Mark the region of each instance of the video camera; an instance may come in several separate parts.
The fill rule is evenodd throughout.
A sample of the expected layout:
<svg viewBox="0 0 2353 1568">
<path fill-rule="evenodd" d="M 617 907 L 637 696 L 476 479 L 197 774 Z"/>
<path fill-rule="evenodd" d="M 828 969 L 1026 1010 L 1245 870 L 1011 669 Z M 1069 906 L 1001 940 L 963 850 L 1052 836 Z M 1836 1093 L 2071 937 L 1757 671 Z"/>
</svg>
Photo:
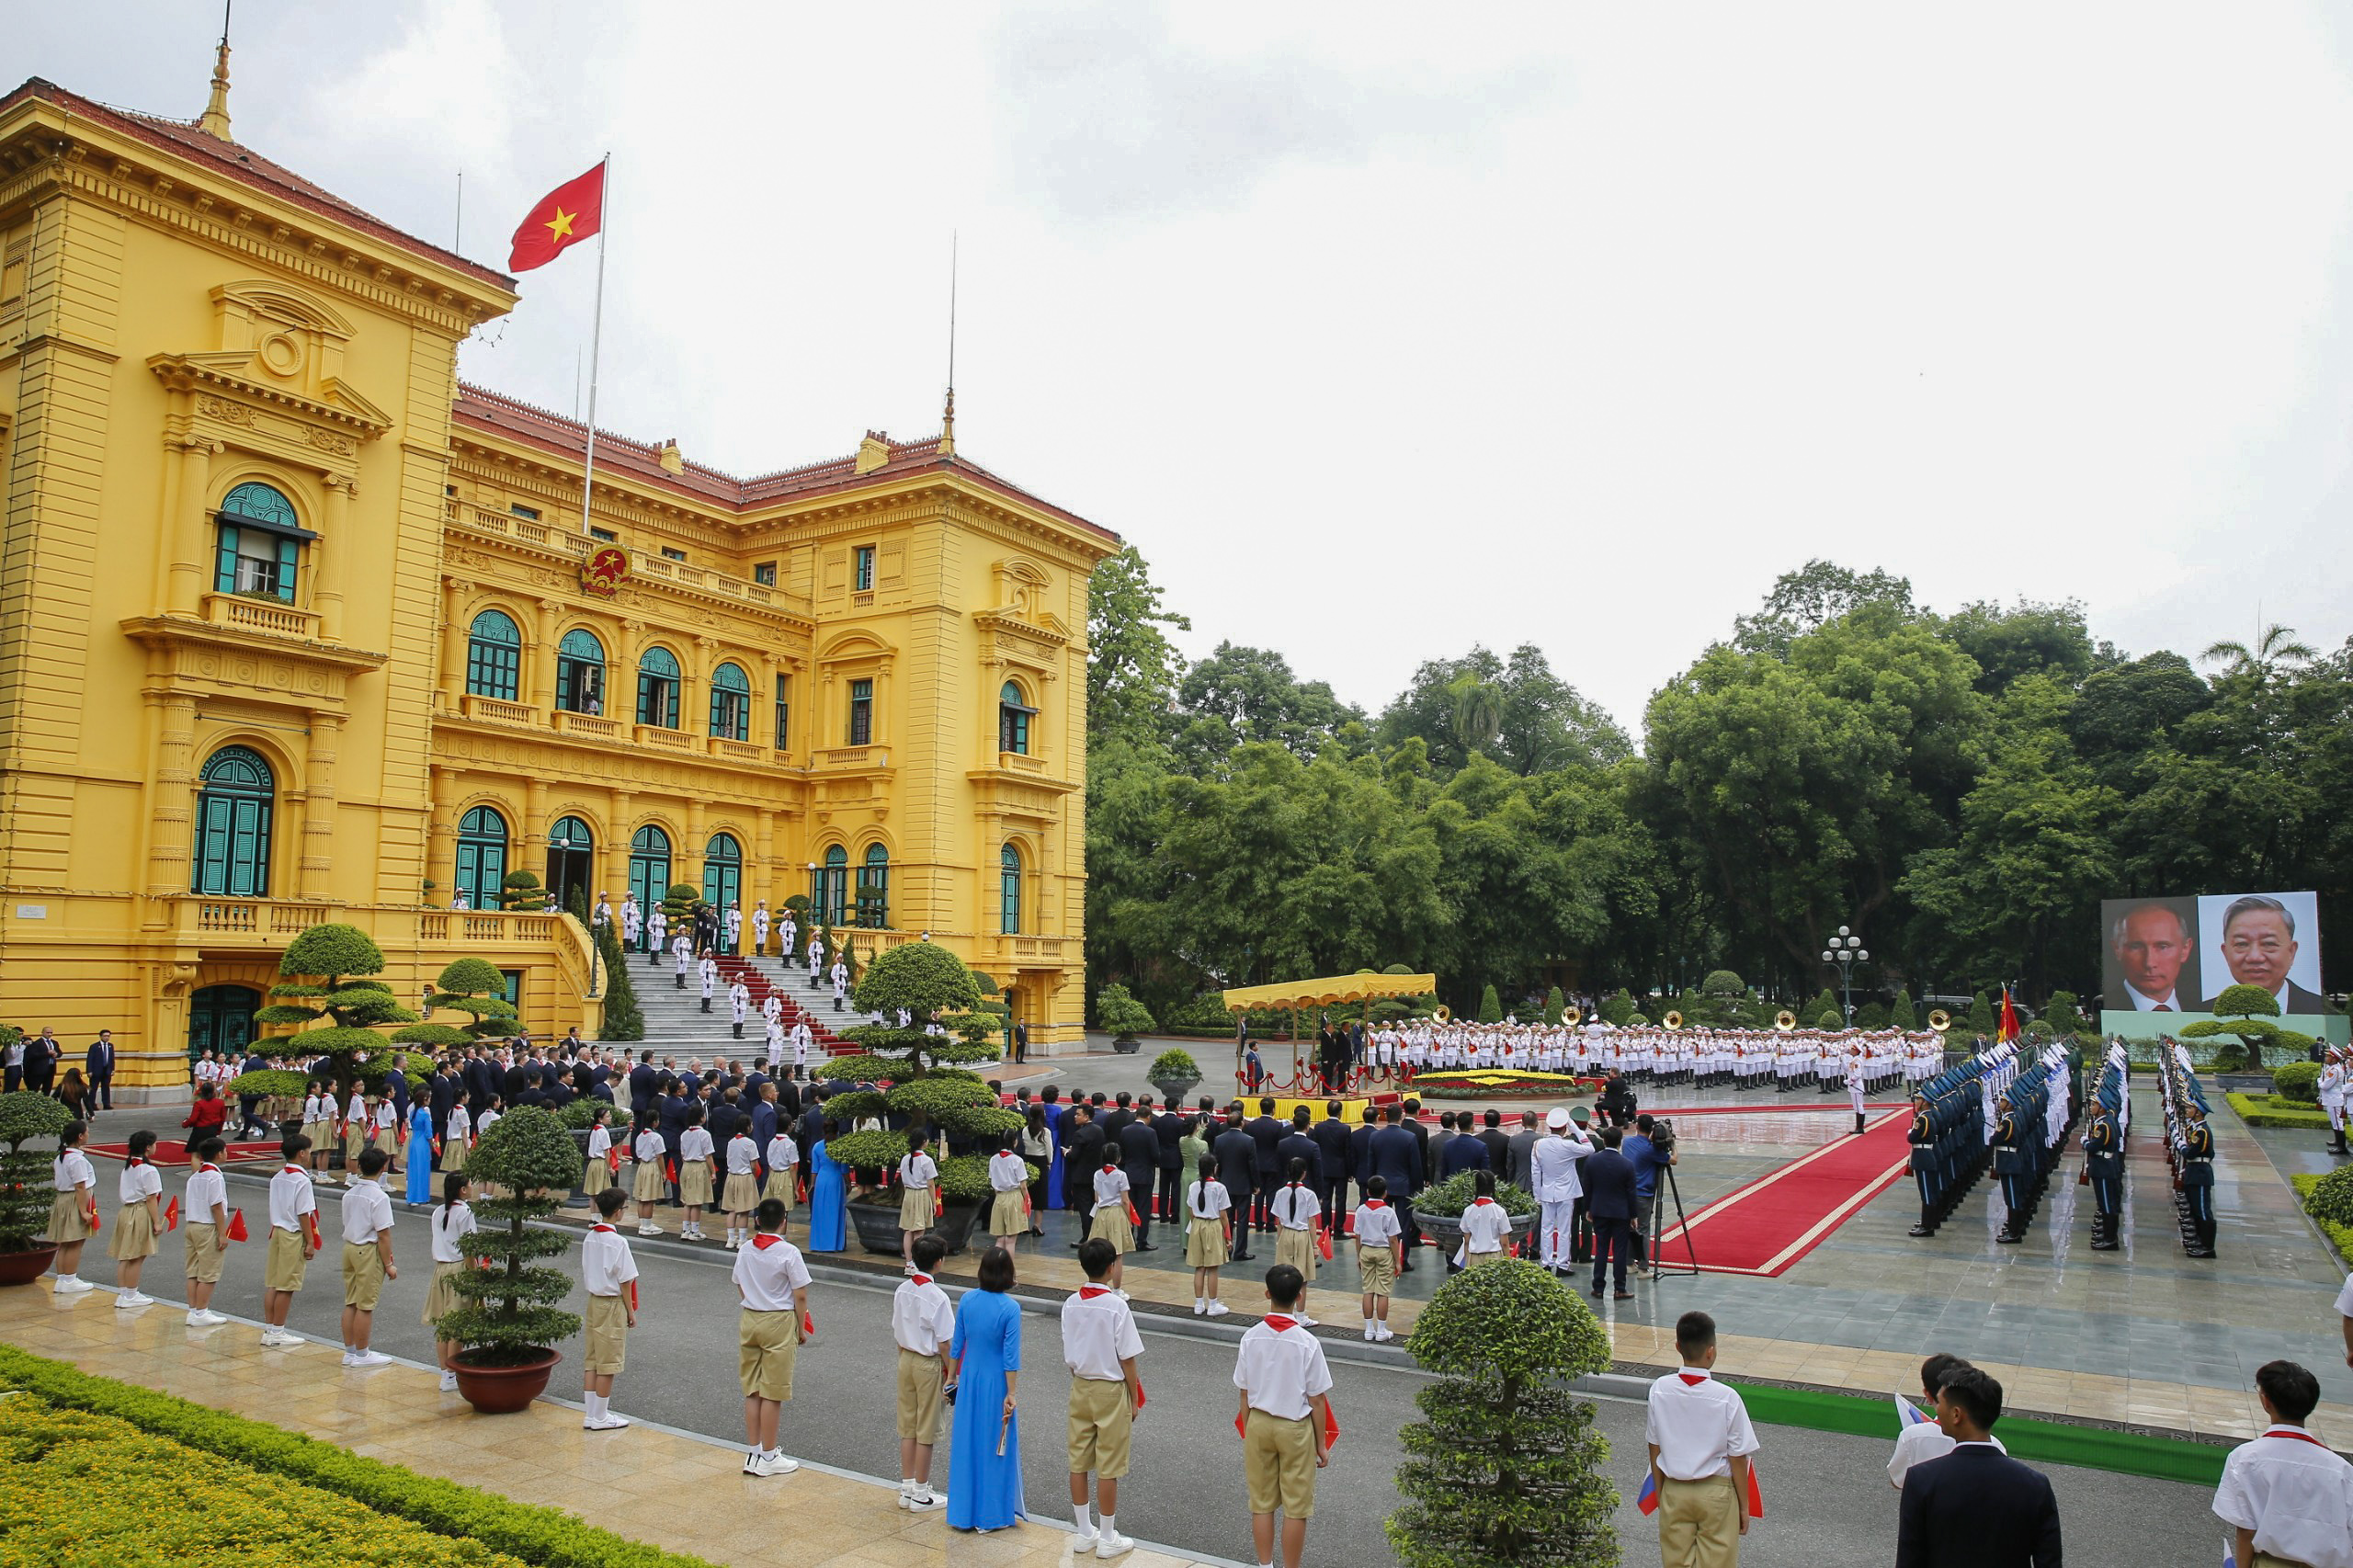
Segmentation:
<svg viewBox="0 0 2353 1568">
<path fill-rule="evenodd" d="M 1672 1154 L 1678 1135 L 1671 1119 L 1662 1117 L 1654 1117 L 1650 1135 L 1652 1142 L 1661 1155 Z"/>
</svg>

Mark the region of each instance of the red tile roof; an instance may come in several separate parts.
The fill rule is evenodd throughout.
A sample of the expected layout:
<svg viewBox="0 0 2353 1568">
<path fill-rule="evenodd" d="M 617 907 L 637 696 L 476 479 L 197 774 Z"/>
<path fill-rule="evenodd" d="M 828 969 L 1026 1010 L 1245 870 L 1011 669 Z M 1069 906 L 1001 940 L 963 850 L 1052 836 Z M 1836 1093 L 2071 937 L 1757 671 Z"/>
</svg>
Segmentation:
<svg viewBox="0 0 2353 1568">
<path fill-rule="evenodd" d="M 886 461 L 863 474 L 857 472 L 855 456 L 833 459 L 744 480 L 688 460 L 682 473 L 671 473 L 660 465 L 661 446 L 597 429 L 596 457 L 599 473 L 612 471 L 654 487 L 676 492 L 727 510 L 741 512 L 789 498 L 813 497 L 858 489 L 926 472 L 951 472 L 1106 540 L 1119 543 L 1118 534 L 1053 505 L 959 456 L 939 454 L 938 436 L 905 442 L 887 441 Z M 570 460 L 581 460 L 586 442 L 585 424 L 463 381 L 454 411 L 459 425 L 510 437 Z"/>
<path fill-rule="evenodd" d="M 0 100 L 0 115 L 27 99 L 36 99 L 113 129 L 300 207 L 305 208 L 507 292 L 515 290 L 515 279 L 397 229 L 308 180 L 233 142 L 223 141 L 199 129 L 196 121 L 176 120 L 114 108 L 68 91 L 42 78 L 32 77 Z"/>
</svg>

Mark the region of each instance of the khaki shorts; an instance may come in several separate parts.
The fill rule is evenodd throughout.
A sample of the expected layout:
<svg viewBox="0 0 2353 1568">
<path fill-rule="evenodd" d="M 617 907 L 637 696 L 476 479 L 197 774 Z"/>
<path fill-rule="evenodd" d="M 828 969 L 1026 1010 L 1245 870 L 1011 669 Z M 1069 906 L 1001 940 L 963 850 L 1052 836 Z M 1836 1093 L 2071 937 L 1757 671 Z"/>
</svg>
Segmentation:
<svg viewBox="0 0 2353 1568">
<path fill-rule="evenodd" d="M 997 1193 L 993 1199 L 989 1223 L 989 1233 L 995 1236 L 1017 1236 L 1025 1234 L 1029 1227 L 1029 1216 L 1026 1205 L 1027 1191 L 1017 1188 Z"/>
<path fill-rule="evenodd" d="M 1394 1259 L 1392 1246 L 1385 1242 L 1377 1246 L 1359 1244 L 1358 1257 L 1359 1267 L 1361 1294 L 1386 1298 L 1392 1293 L 1394 1279 Z"/>
<path fill-rule="evenodd" d="M 937 1444 L 944 1433 L 944 1396 L 945 1367 L 937 1355 L 923 1356 L 901 1347 L 897 1363 L 897 1436 L 926 1445 Z"/>
<path fill-rule="evenodd" d="M 1316 1470 L 1312 1415 L 1296 1420 L 1284 1420 L 1254 1407 L 1246 1417 L 1244 1454 L 1249 1511 L 1255 1515 L 1271 1515 L 1279 1507 L 1288 1519 L 1305 1520 L 1313 1516 Z"/>
<path fill-rule="evenodd" d="M 375 1243 L 355 1244 L 347 1242 L 342 1245 L 341 1272 L 344 1284 L 346 1306 L 372 1312 L 380 1298 L 385 1281 L 381 1256 Z"/>
<path fill-rule="evenodd" d="M 799 1326 L 793 1312 L 762 1312 L 744 1309 L 739 1315 L 739 1378 L 744 1396 L 779 1402 L 791 1400 L 793 1373 L 799 1338 Z"/>
<path fill-rule="evenodd" d="M 1092 1473 L 1105 1480 L 1116 1480 L 1127 1475 L 1131 1461 L 1131 1440 L 1133 1414 L 1125 1381 L 1073 1378 L 1069 1404 L 1068 1427 L 1068 1468 L 1072 1474 Z"/>
<path fill-rule="evenodd" d="M 185 1227 L 186 1278 L 202 1283 L 217 1283 L 222 1272 L 222 1254 L 217 1228 L 211 1221 L 188 1223 Z"/>
<path fill-rule="evenodd" d="M 1491 1252 L 1481 1252 L 1473 1251 L 1468 1253 L 1465 1267 L 1470 1267 L 1498 1263 L 1506 1260 L 1509 1256 L 1508 1252 L 1500 1249 Z"/>
<path fill-rule="evenodd" d="M 303 1252 L 303 1238 L 298 1233 L 272 1227 L 269 1235 L 265 1270 L 265 1286 L 267 1290 L 290 1292 L 302 1290 L 308 1263 Z"/>
<path fill-rule="evenodd" d="M 588 1296 L 584 1322 L 584 1369 L 590 1375 L 616 1375 L 624 1371 L 628 1313 L 626 1301 L 622 1296 Z M 790 1378 L 788 1369 L 787 1381 L 788 1397 Z"/>
</svg>

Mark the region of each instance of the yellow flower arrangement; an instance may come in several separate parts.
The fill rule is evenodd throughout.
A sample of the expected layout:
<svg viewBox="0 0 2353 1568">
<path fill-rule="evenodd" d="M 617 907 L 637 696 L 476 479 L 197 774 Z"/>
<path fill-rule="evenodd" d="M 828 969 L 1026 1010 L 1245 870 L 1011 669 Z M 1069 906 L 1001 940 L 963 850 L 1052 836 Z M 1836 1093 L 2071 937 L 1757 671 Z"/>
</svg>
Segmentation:
<svg viewBox="0 0 2353 1568">
<path fill-rule="evenodd" d="M 1509 1069 L 1451 1069 L 1417 1074 L 1406 1092 L 1438 1098 L 1470 1098 L 1485 1096 L 1547 1097 L 1571 1096 L 1582 1092 L 1584 1087 L 1577 1075 Z"/>
<path fill-rule="evenodd" d="M 244 1568 L 320 1568 L 320 1564 L 380 1565 L 383 1568 L 526 1568 L 519 1560 L 468 1540 L 437 1535 L 408 1520 L 384 1516 L 349 1499 L 154 1437 L 120 1419 L 47 1403 L 25 1392 L 0 1397 L 0 1568 L 163 1568 L 168 1564 L 216 1562 Z"/>
</svg>

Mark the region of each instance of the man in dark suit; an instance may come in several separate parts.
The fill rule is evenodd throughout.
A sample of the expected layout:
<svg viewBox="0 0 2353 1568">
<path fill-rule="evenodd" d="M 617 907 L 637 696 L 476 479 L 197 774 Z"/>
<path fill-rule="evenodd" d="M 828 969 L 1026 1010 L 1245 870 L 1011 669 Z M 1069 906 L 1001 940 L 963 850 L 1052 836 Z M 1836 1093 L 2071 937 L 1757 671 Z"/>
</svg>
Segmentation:
<svg viewBox="0 0 2353 1568">
<path fill-rule="evenodd" d="M 1541 1135 L 1539 1131 L 1537 1114 L 1533 1111 L 1522 1111 L 1520 1119 L 1520 1129 L 1507 1138 L 1506 1163 L 1498 1165 L 1499 1180 L 1505 1179 L 1527 1191 L 1533 1192 L 1533 1151 Z"/>
<path fill-rule="evenodd" d="M 1160 1140 L 1148 1120 L 1131 1112 L 1117 1132 L 1121 1165 L 1130 1186 L 1130 1201 L 1137 1213 L 1136 1247 L 1138 1251 L 1155 1250 L 1150 1243 L 1153 1210 L 1152 1197 L 1160 1162 Z"/>
<path fill-rule="evenodd" d="M 655 1094 L 659 1073 L 653 1063 L 651 1051 L 641 1051 L 639 1062 L 631 1069 L 628 1077 L 630 1102 L 632 1115 L 641 1115 L 651 1108 Z"/>
<path fill-rule="evenodd" d="M 24 1087 L 31 1092 L 45 1094 L 51 1092 L 60 1049 L 51 1029 L 44 1027 L 38 1035 L 28 1037 L 24 1041 Z"/>
<path fill-rule="evenodd" d="M 1294 1109 L 1290 1129 L 1277 1145 L 1278 1165 L 1281 1178 L 1287 1182 L 1291 1163 L 1294 1159 L 1305 1162 L 1305 1180 L 1310 1191 L 1321 1191 L 1323 1180 L 1322 1151 L 1311 1132 L 1311 1114 L 1305 1107 Z"/>
<path fill-rule="evenodd" d="M 1412 1199 L 1422 1188 L 1426 1167 L 1422 1148 L 1413 1131 L 1403 1125 L 1401 1108 L 1392 1104 L 1382 1110 L 1383 1125 L 1370 1138 L 1360 1178 L 1383 1177 L 1389 1200 L 1398 1211 L 1397 1217 L 1404 1234 L 1404 1271 L 1413 1271 L 1415 1252 L 1422 1243 L 1412 1215 Z"/>
<path fill-rule="evenodd" d="M 438 1141 L 447 1138 L 449 1115 L 460 1096 L 461 1085 L 453 1065 L 445 1060 L 433 1076 L 428 1090 L 428 1103 L 433 1127 L 433 1136 Z"/>
<path fill-rule="evenodd" d="M 1180 1108 L 1171 1103 L 1152 1118 L 1151 1125 L 1159 1146 L 1156 1165 L 1158 1190 L 1156 1207 L 1160 1216 L 1183 1234 L 1186 1220 L 1182 1206 L 1182 1194 L 1189 1177 L 1182 1169 L 1181 1141 L 1185 1133 L 1186 1119 L 1178 1113 Z"/>
<path fill-rule="evenodd" d="M 1507 1179 L 1511 1167 L 1508 1136 L 1501 1130 L 1501 1114 L 1493 1108 L 1483 1113 L 1482 1129 L 1475 1135 L 1485 1145 L 1488 1156 L 1488 1168 L 1495 1174 L 1499 1182 Z"/>
<path fill-rule="evenodd" d="M 1620 1152 L 1623 1131 L 1613 1126 L 1602 1133 L 1604 1147 L 1584 1159 L 1580 1174 L 1594 1230 L 1592 1293 L 1597 1298 L 1603 1293 L 1605 1270 L 1614 1262 L 1615 1298 L 1631 1299 L 1627 1281 L 1631 1239 L 1631 1228 L 1638 1202 L 1634 1165 Z"/>
<path fill-rule="evenodd" d="M 1131 1093 L 1123 1090 L 1117 1094 L 1115 1107 L 1107 1114 L 1098 1113 L 1107 1140 L 1117 1140 L 1120 1131 L 1134 1117 Z"/>
<path fill-rule="evenodd" d="M 1230 1110 L 1223 1129 L 1211 1142 L 1211 1153 L 1217 1163 L 1218 1180 L 1226 1187 L 1236 1220 L 1233 1232 L 1233 1262 L 1250 1260 L 1248 1210 L 1257 1180 L 1257 1143 L 1244 1125 L 1242 1108 L 1238 1101 Z"/>
<path fill-rule="evenodd" d="M 1938 1390 L 1937 1424 L 1958 1445 L 1946 1455 L 1912 1467 L 1904 1476 L 1900 1505 L 1896 1568 L 2061 1568 L 2062 1529 L 2053 1490 L 2045 1475 L 2008 1457 L 1991 1442 L 1991 1430 L 2002 1412 L 2000 1382 L 1975 1367 L 1949 1374 Z"/>
<path fill-rule="evenodd" d="M 1247 1130 L 1257 1147 L 1256 1200 L 1253 1206 L 1252 1219 L 1259 1232 L 1270 1233 L 1276 1229 L 1271 1205 L 1275 1191 L 1281 1182 L 1281 1167 L 1277 1151 L 1285 1133 L 1284 1124 L 1273 1118 L 1276 1102 L 1272 1097 L 1261 1097 L 1258 1102 L 1259 1115 L 1249 1122 Z"/>
<path fill-rule="evenodd" d="M 1437 1180 L 1443 1181 L 1464 1171 L 1487 1170 L 1491 1168 L 1486 1145 L 1468 1129 L 1469 1112 L 1464 1112 L 1460 1122 L 1454 1119 L 1453 1113 L 1442 1113 L 1440 1146 L 1438 1153 Z M 1451 1138 L 1445 1135 L 1449 1127 L 1454 1130 Z"/>
<path fill-rule="evenodd" d="M 1107 1137 L 1090 1105 L 1079 1104 L 1070 1108 L 1067 1121 L 1069 1129 L 1064 1185 L 1065 1203 L 1078 1220 L 1071 1246 L 1074 1249 L 1086 1240 L 1086 1218 L 1094 1205 L 1093 1176 L 1103 1168 Z"/>
<path fill-rule="evenodd" d="M 85 1052 L 85 1074 L 89 1085 L 92 1108 L 96 1109 L 111 1110 L 111 1084 L 115 1069 L 116 1057 L 110 1029 L 100 1029 L 97 1039 Z"/>
<path fill-rule="evenodd" d="M 482 1112 L 489 1108 L 492 1098 L 503 1092 L 503 1085 L 496 1063 L 486 1054 L 478 1051 L 466 1062 L 463 1076 L 469 1101 L 470 1115 L 478 1120 Z"/>
<path fill-rule="evenodd" d="M 1381 1127 L 1381 1111 L 1374 1106 L 1367 1102 L 1362 1108 L 1360 1122 L 1349 1129 L 1342 1181 L 1354 1180 L 1360 1191 L 1371 1174 L 1369 1156 L 1372 1139 Z"/>
<path fill-rule="evenodd" d="M 1324 1212 L 1336 1227 L 1343 1212 L 1352 1166 L 1350 1161 L 1351 1131 L 1342 1118 L 1343 1103 L 1335 1098 L 1326 1102 L 1324 1119 L 1315 1123 L 1309 1133 L 1318 1147 L 1320 1157 L 1319 1196 Z"/>
</svg>

